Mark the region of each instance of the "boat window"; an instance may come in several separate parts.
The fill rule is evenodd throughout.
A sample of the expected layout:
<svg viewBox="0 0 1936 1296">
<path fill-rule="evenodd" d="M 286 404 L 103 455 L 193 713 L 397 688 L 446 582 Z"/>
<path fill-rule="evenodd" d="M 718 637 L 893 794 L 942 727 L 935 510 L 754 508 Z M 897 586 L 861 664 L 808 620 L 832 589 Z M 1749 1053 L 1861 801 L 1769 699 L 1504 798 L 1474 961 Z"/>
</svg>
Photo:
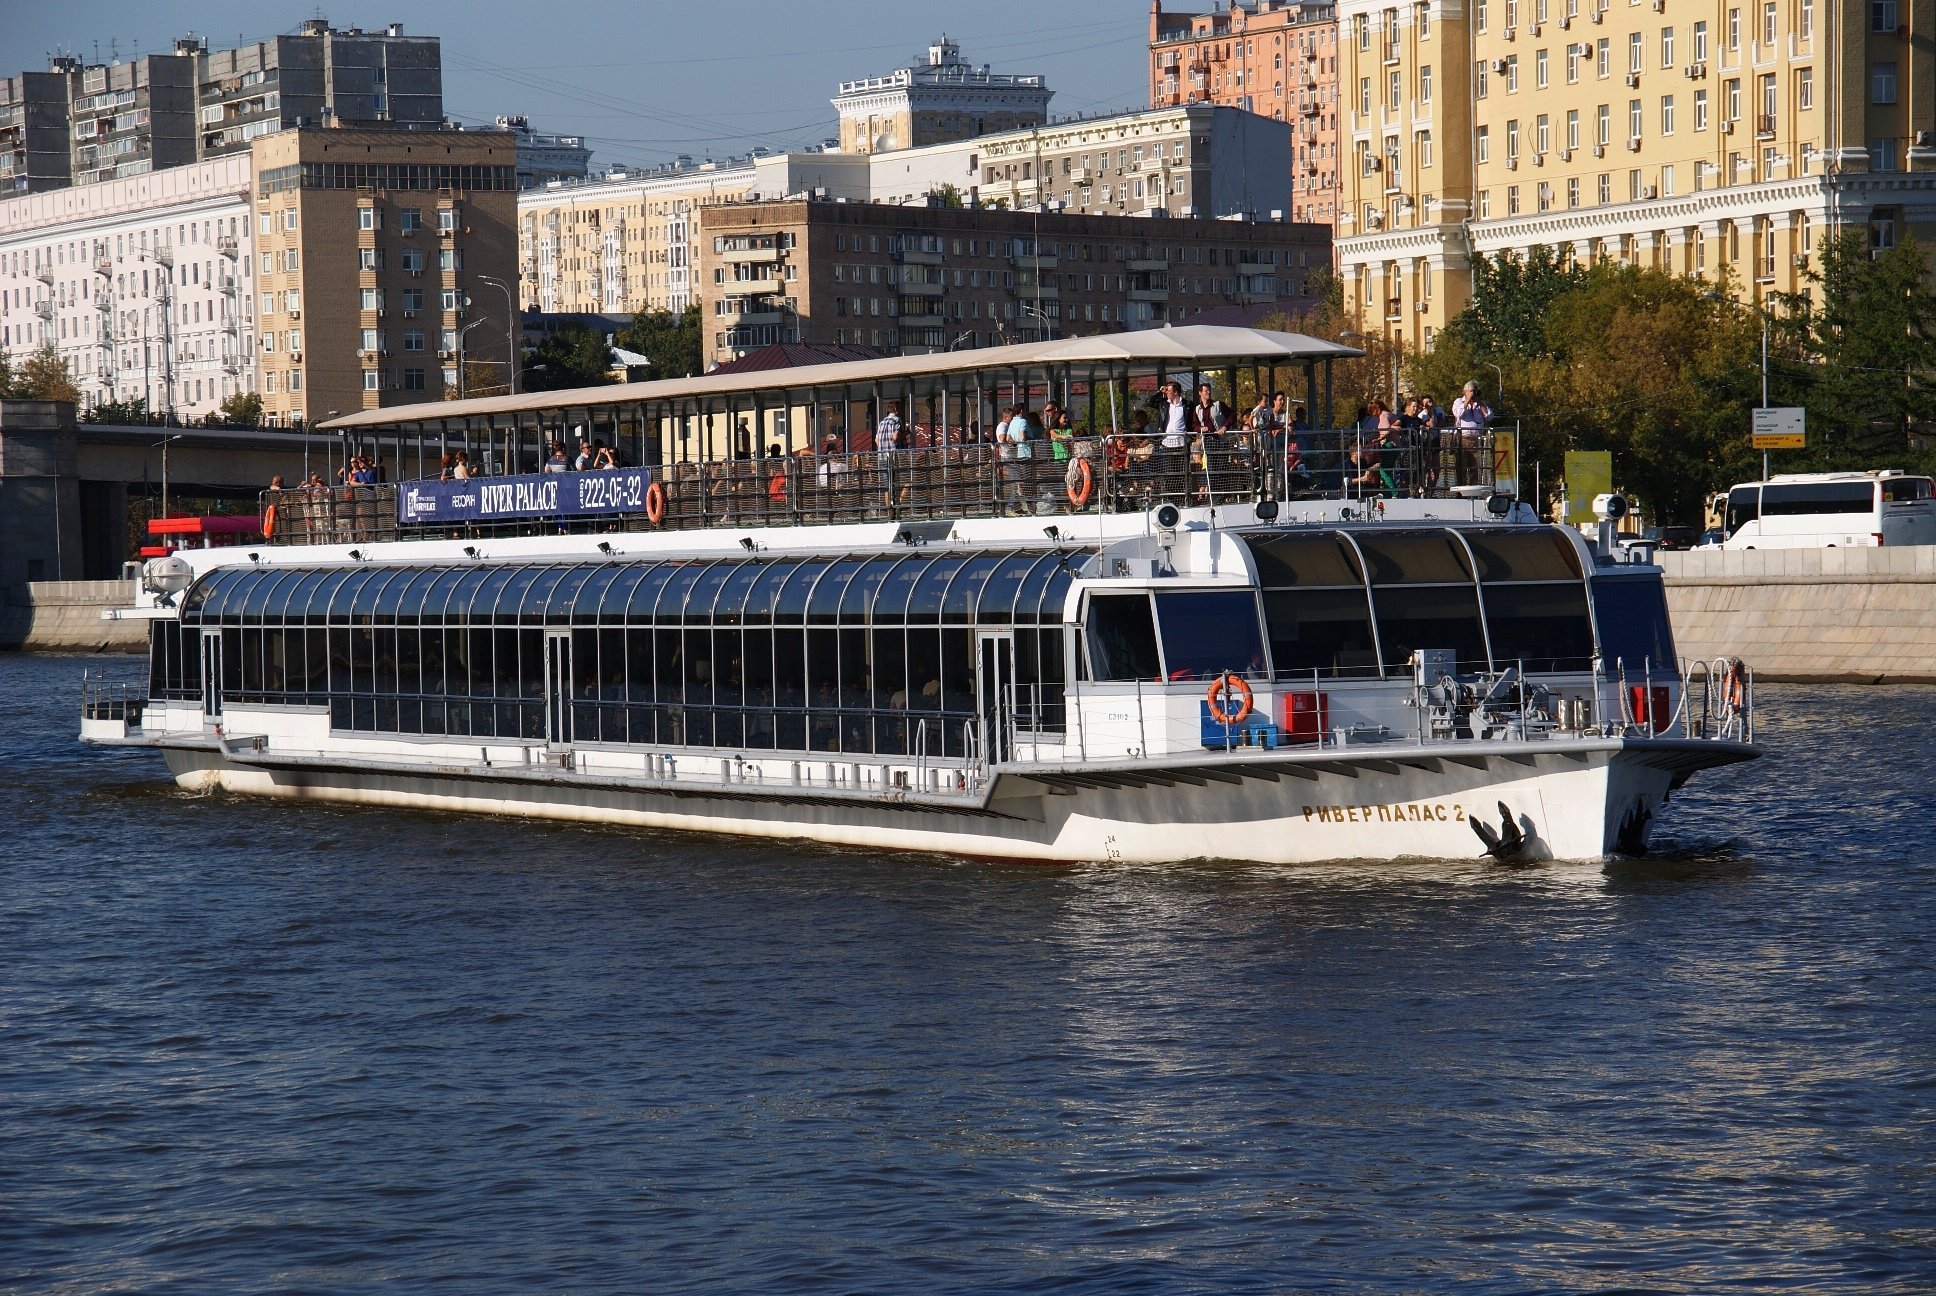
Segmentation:
<svg viewBox="0 0 1936 1296">
<path fill-rule="evenodd" d="M 469 612 L 469 623 L 476 625 L 488 625 L 497 619 L 498 595 L 512 574 L 509 567 L 492 567 L 485 570 L 473 586 Z"/>
<path fill-rule="evenodd" d="M 543 606 L 546 622 L 560 625 L 569 620 L 580 591 L 589 579 L 602 572 L 598 567 L 574 566 L 554 570 L 555 579 L 550 585 Z"/>
<path fill-rule="evenodd" d="M 902 625 L 908 621 L 908 606 L 920 576 L 933 560 L 923 557 L 908 557 L 895 562 L 885 575 L 876 594 L 874 617 L 883 624 Z"/>
<path fill-rule="evenodd" d="M 1727 533 L 1731 535 L 1748 522 L 1757 520 L 1760 515 L 1760 485 L 1754 484 L 1734 487 L 1728 494 L 1725 523 Z"/>
<path fill-rule="evenodd" d="M 374 615 L 382 584 L 391 573 L 388 569 L 377 568 L 373 569 L 365 568 L 354 572 L 351 579 L 340 593 L 339 597 L 347 597 L 349 614 L 352 618 L 367 619 Z"/>
<path fill-rule="evenodd" d="M 837 623 L 842 597 L 849 581 L 862 564 L 858 559 L 841 559 L 829 564 L 820 579 L 815 585 L 808 604 L 808 621 L 812 624 L 830 625 Z"/>
<path fill-rule="evenodd" d="M 761 572 L 761 563 L 748 560 L 734 563 L 714 605 L 715 619 L 722 624 L 738 625 L 743 622 L 747 599 Z"/>
<path fill-rule="evenodd" d="M 823 561 L 802 562 L 794 568 L 780 592 L 774 615 L 775 623 L 798 624 L 804 621 L 809 597 L 813 587 L 828 564 Z"/>
<path fill-rule="evenodd" d="M 622 603 L 614 602 L 613 587 L 629 584 L 631 577 L 629 569 L 616 566 L 605 566 L 592 571 L 578 589 L 569 610 L 569 617 L 576 623 L 587 624 L 597 621 L 603 615 L 616 619 L 622 612 Z"/>
<path fill-rule="evenodd" d="M 1658 576 L 1595 577 L 1592 585 L 1594 617 L 1603 669 L 1609 672 L 1624 671 L 1630 676 L 1645 672 L 1672 673 L 1678 669 L 1663 583 Z"/>
<path fill-rule="evenodd" d="M 1410 671 L 1413 651 L 1421 649 L 1447 649 L 1455 652 L 1457 670 L 1471 672 L 1486 670 L 1488 663 L 1475 586 L 1467 583 L 1435 585 L 1388 585 L 1375 590 L 1375 604 L 1380 644 L 1386 670 L 1401 673 Z"/>
<path fill-rule="evenodd" d="M 1248 589 L 1240 591 L 1205 591 L 1157 592 L 1154 597 L 1162 634 L 1163 659 L 1168 679 L 1207 679 L 1226 671 L 1260 679 L 1266 671 L 1256 594 Z"/>
<path fill-rule="evenodd" d="M 1374 676 L 1380 674 L 1366 589 L 1359 585 L 1338 588 L 1266 590 L 1262 595 L 1275 677 L 1281 680 L 1296 678 Z"/>
<path fill-rule="evenodd" d="M 1476 530 L 1463 533 L 1478 562 L 1481 580 L 1485 582 L 1567 580 L 1578 582 L 1582 575 L 1576 550 L 1564 534 L 1552 528 L 1518 530 Z"/>
<path fill-rule="evenodd" d="M 347 618 L 347 602 L 354 572 L 346 569 L 333 569 L 325 573 L 314 594 L 314 600 L 311 605 L 310 623 L 341 622 Z"/>
<path fill-rule="evenodd" d="M 891 562 L 876 559 L 860 563 L 852 573 L 841 596 L 839 616 L 843 624 L 867 624 L 873 612 L 876 593 L 887 575 Z"/>
<path fill-rule="evenodd" d="M 1060 554 L 1048 554 L 1031 564 L 1017 591 L 1014 619 L 1016 624 L 1060 624 L 1067 591 L 1071 580 Z"/>
<path fill-rule="evenodd" d="M 1092 677 L 1097 680 L 1161 680 L 1161 671 L 1153 618 L 1148 595 L 1140 594 L 1091 595 L 1088 602 L 1087 635 Z"/>
<path fill-rule="evenodd" d="M 462 605 L 453 597 L 466 586 L 468 573 L 463 568 L 448 568 L 438 571 L 435 583 L 425 597 L 424 603 L 426 616 L 441 622 L 448 622 L 454 619 L 461 619 Z"/>
<path fill-rule="evenodd" d="M 286 618 L 290 609 L 294 592 L 304 584 L 310 573 L 300 570 L 286 569 L 276 573 L 266 596 L 263 611 L 265 622 L 280 622 Z"/>
<path fill-rule="evenodd" d="M 717 563 L 701 567 L 685 602 L 684 615 L 685 623 L 691 625 L 707 625 L 713 622 L 719 595 L 733 569 L 731 564 Z"/>
<path fill-rule="evenodd" d="M 1484 588 L 1487 622 L 1494 662 L 1501 668 L 1516 664 L 1528 672 L 1590 671 L 1594 645 L 1583 583 L 1577 581 L 1488 585 Z"/>
<path fill-rule="evenodd" d="M 950 583 L 944 601 L 942 618 L 944 623 L 957 624 L 974 622 L 981 601 L 984 588 L 999 561 L 995 556 L 977 555 L 968 559 Z"/>
<path fill-rule="evenodd" d="M 1871 514 L 1876 507 L 1874 483 L 1869 481 L 1847 483 L 1772 483 L 1762 486 L 1761 515 L 1766 517 L 1850 513 Z"/>
<path fill-rule="evenodd" d="M 637 580 L 627 595 L 626 618 L 630 623 L 652 623 L 655 619 L 658 600 L 665 585 L 672 577 L 675 568 L 659 563 L 641 569 Z"/>
<path fill-rule="evenodd" d="M 659 588 L 653 618 L 658 625 L 675 625 L 681 623 L 685 615 L 688 597 L 702 569 L 690 563 L 672 566 L 663 585 Z"/>
<path fill-rule="evenodd" d="M 533 588 L 542 572 L 554 576 L 556 570 L 529 566 L 518 566 L 510 569 L 504 583 L 498 590 L 494 614 L 498 623 L 540 625 L 544 623 L 543 599 L 535 596 Z"/>
<path fill-rule="evenodd" d="M 1249 541 L 1259 574 L 1259 583 L 1262 588 L 1358 586 L 1364 581 L 1357 555 L 1343 538 L 1335 533 L 1315 533 Z"/>
<path fill-rule="evenodd" d="M 910 602 L 908 618 L 910 623 L 933 624 L 938 623 L 948 585 L 966 562 L 965 557 L 947 556 L 930 561 L 919 576 Z"/>
<path fill-rule="evenodd" d="M 1016 556 L 1000 559 L 992 570 L 977 602 L 976 619 L 981 624 L 1012 625 L 1021 619 L 1018 607 L 1018 598 L 1034 564 L 1029 557 Z M 1027 619 L 1033 622 L 1032 611 Z"/>
<path fill-rule="evenodd" d="M 745 601 L 743 614 L 747 624 L 770 624 L 774 618 L 774 607 L 781 589 L 787 579 L 798 567 L 798 562 L 770 561 L 757 564 L 754 569 L 754 578 Z"/>
<path fill-rule="evenodd" d="M 1470 581 L 1472 577 L 1464 549 L 1452 532 L 1441 531 L 1378 533 L 1359 532 L 1355 537 L 1365 556 L 1373 586 L 1399 584 L 1439 584 Z"/>
</svg>

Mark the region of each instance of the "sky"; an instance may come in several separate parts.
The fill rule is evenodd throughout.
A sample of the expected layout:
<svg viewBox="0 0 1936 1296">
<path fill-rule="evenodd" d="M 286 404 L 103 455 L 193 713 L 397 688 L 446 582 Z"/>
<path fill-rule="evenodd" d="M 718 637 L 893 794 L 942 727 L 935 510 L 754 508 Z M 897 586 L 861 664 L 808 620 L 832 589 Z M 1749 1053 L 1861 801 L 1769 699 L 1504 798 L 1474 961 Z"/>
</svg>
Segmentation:
<svg viewBox="0 0 1936 1296">
<path fill-rule="evenodd" d="M 319 13 L 337 26 L 376 29 L 399 20 L 407 33 L 442 37 L 445 113 L 467 123 L 486 123 L 499 114 L 524 114 L 538 132 L 585 135 L 595 166 L 650 164 L 683 155 L 723 158 L 762 145 L 775 151 L 810 146 L 837 134 L 831 100 L 840 82 L 903 67 L 943 32 L 959 42 L 964 59 L 1003 72 L 1042 74 L 1053 91 L 1053 115 L 1088 114 L 1146 106 L 1147 0 L 977 0 L 965 5 L 926 0 L 720 0 L 710 3 L 498 0 L 334 0 L 326 5 L 233 0 L 0 0 L 0 75 L 45 68 L 49 53 L 70 52 L 89 62 L 165 50 L 189 32 L 219 48 L 292 30 Z"/>
</svg>

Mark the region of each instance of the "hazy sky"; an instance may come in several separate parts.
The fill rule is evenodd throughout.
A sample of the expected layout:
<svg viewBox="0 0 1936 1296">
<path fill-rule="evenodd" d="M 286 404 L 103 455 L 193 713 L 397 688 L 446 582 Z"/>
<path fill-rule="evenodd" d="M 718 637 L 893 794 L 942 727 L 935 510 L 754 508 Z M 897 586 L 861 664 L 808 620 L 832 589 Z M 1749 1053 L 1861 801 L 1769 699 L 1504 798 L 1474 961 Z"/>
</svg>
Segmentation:
<svg viewBox="0 0 1936 1296">
<path fill-rule="evenodd" d="M 943 31 L 960 42 L 964 58 L 1006 72 L 1041 73 L 1056 92 L 1050 111 L 1064 115 L 1145 106 L 1146 0 L 979 0 L 957 5 L 928 0 L 720 0 L 716 3 L 490 0 L 341 0 L 325 5 L 235 0 L 0 0 L 0 75 L 45 67 L 48 52 L 70 52 L 89 60 L 161 50 L 191 31 L 217 47 L 293 30 L 303 19 L 321 14 L 338 26 L 374 28 L 399 20 L 408 32 L 442 37 L 446 113 L 468 123 L 503 113 L 524 113 L 538 130 L 584 134 L 598 164 L 660 162 L 681 153 L 722 157 L 760 144 L 777 150 L 808 145 L 837 133 L 829 100 L 840 81 L 901 67 Z"/>
</svg>

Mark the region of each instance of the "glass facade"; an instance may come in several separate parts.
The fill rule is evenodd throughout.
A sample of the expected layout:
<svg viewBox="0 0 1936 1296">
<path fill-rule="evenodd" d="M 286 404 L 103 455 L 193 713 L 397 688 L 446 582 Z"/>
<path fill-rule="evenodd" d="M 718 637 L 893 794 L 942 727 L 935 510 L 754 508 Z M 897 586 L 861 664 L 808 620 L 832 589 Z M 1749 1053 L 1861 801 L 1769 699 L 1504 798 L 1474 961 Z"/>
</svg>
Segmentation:
<svg viewBox="0 0 1936 1296">
<path fill-rule="evenodd" d="M 217 636 L 224 701 L 328 707 L 334 729 L 357 732 L 831 752 L 962 755 L 976 707 L 977 635 L 998 634 L 1012 642 L 1015 728 L 1057 734 L 1064 725 L 1064 607 L 1072 576 L 1058 553 L 910 553 L 904 556 L 456 567 L 226 568 L 210 573 L 185 595 L 179 626 L 158 622 L 152 655 L 153 697 L 201 699 L 202 643 Z"/>
</svg>

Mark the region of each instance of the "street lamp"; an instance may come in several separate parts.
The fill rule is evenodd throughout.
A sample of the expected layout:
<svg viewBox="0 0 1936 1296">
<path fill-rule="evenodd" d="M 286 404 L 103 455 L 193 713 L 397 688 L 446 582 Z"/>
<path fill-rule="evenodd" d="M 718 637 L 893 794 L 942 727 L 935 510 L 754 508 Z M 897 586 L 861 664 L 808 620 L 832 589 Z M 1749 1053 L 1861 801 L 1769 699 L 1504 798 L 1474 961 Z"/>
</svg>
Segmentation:
<svg viewBox="0 0 1936 1296">
<path fill-rule="evenodd" d="M 186 433 L 179 433 L 165 437 L 148 448 L 160 448 L 162 452 L 161 467 L 162 471 L 161 488 L 161 516 L 165 519 L 168 515 L 169 481 L 168 458 L 168 447 L 171 442 L 185 438 Z"/>
<path fill-rule="evenodd" d="M 517 337 L 518 310 L 515 292 L 509 284 L 492 276 L 478 275 L 479 281 L 497 288 L 504 293 L 507 303 L 507 344 L 509 349 L 507 354 L 509 394 L 515 396 L 517 392 L 519 349 Z"/>
<path fill-rule="evenodd" d="M 961 343 L 970 339 L 974 336 L 973 330 L 963 332 L 951 341 L 947 349 L 950 352 L 959 347 Z"/>
<path fill-rule="evenodd" d="M 470 330 L 487 322 L 485 317 L 479 317 L 461 326 L 457 335 L 458 387 L 458 395 L 461 400 L 465 396 L 466 380 L 465 337 Z"/>
<path fill-rule="evenodd" d="M 1047 313 L 1035 306 L 1023 305 L 1019 308 L 1021 314 L 1026 317 L 1033 317 L 1039 320 L 1048 335 L 1048 340 L 1053 340 L 1054 325 Z"/>
</svg>

